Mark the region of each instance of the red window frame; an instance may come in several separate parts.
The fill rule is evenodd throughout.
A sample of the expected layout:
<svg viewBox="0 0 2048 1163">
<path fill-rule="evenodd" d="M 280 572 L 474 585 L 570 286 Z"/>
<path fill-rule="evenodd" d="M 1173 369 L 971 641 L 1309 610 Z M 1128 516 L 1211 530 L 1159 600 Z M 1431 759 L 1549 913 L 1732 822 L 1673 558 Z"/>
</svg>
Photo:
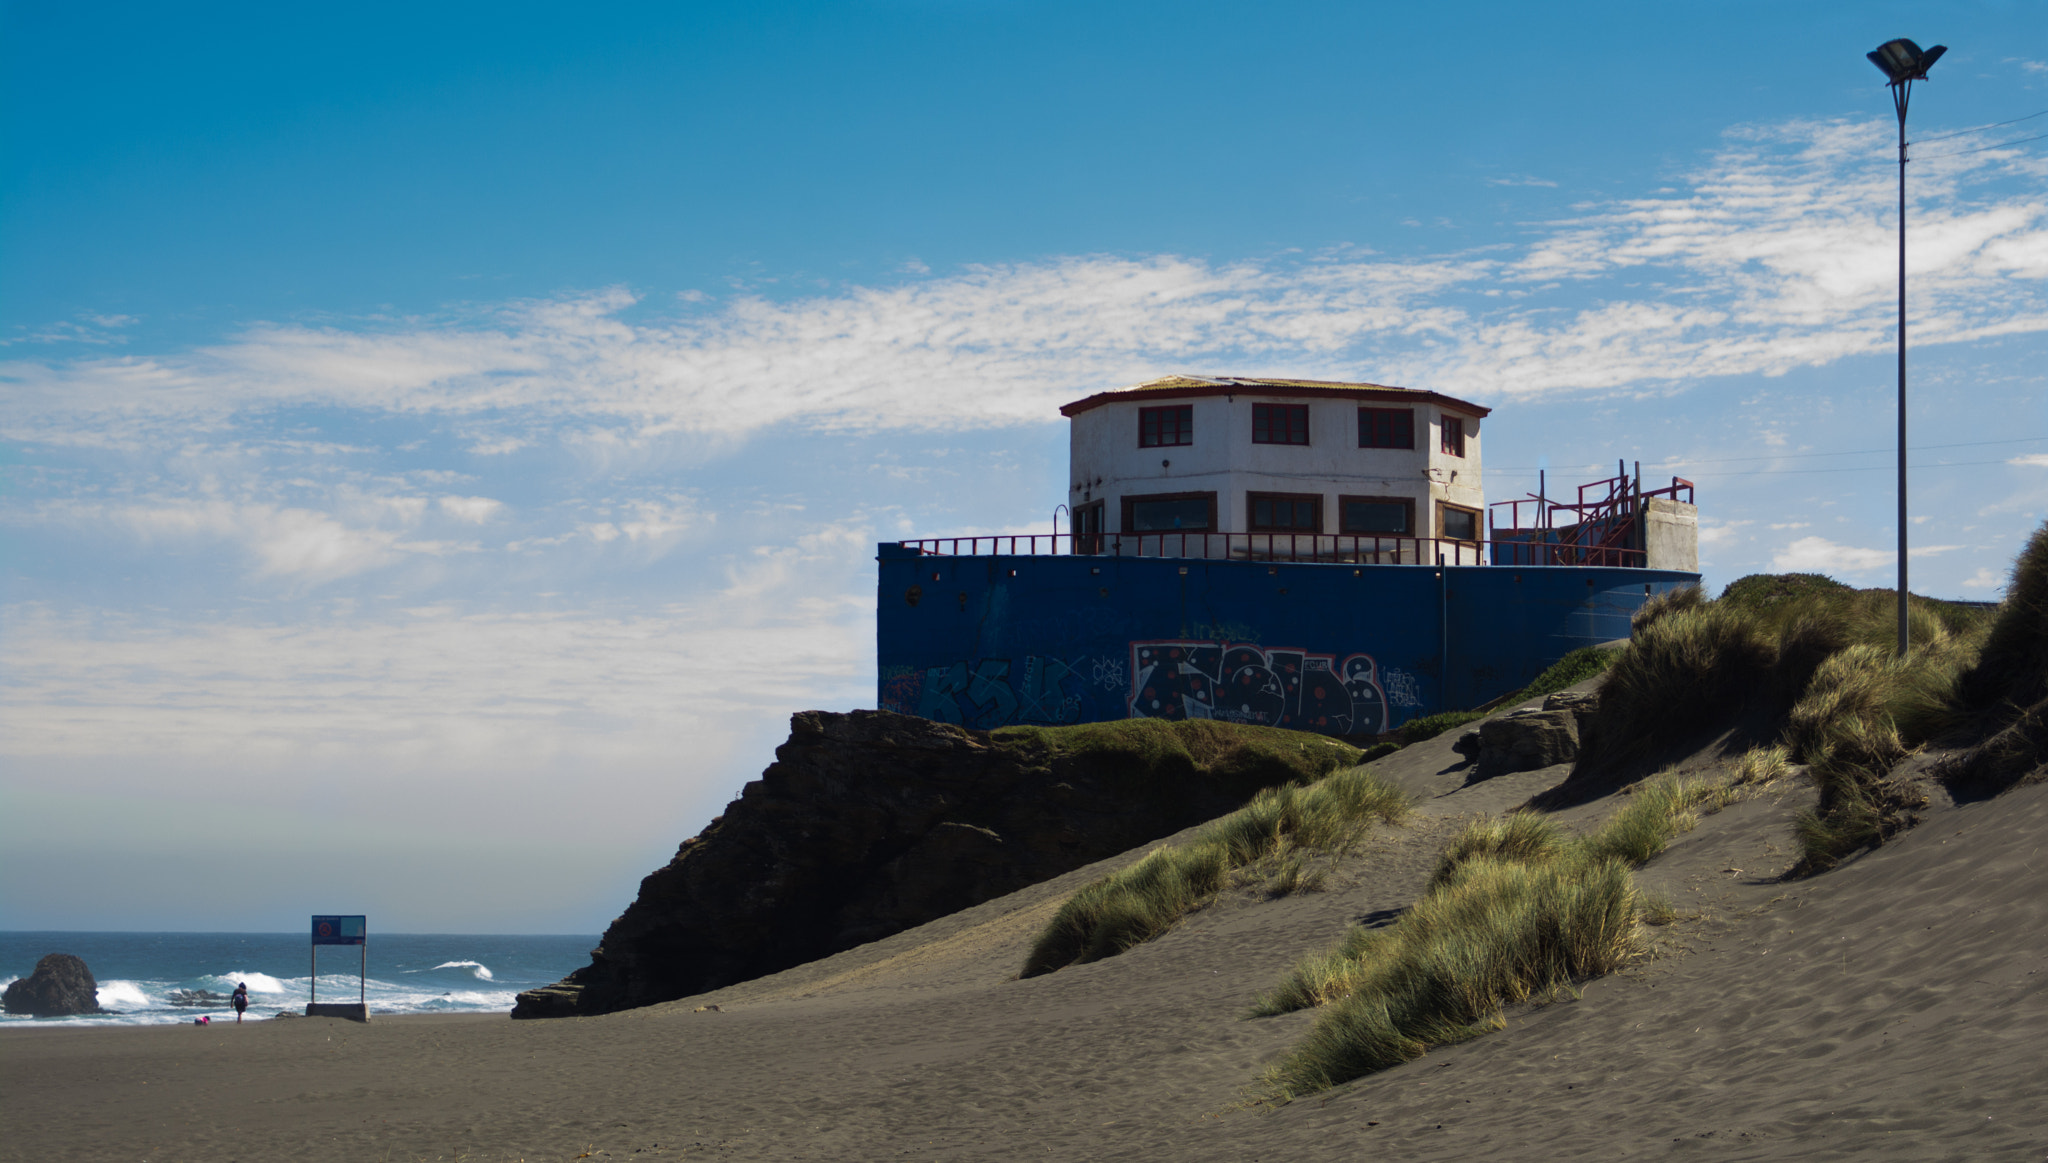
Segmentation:
<svg viewBox="0 0 2048 1163">
<path fill-rule="evenodd" d="M 1139 409 L 1139 447 L 1167 447 L 1193 445 L 1192 405 L 1148 407 Z"/>
<path fill-rule="evenodd" d="M 1358 411 L 1360 448 L 1414 449 L 1414 410 L 1410 408 L 1390 409 L 1362 407 Z"/>
<path fill-rule="evenodd" d="M 1466 454 L 1464 422 L 1462 418 L 1447 415 L 1440 418 L 1440 450 L 1442 454 L 1463 458 Z"/>
<path fill-rule="evenodd" d="M 1253 443 L 1305 446 L 1310 444 L 1308 405 L 1254 403 L 1253 408 Z"/>
</svg>

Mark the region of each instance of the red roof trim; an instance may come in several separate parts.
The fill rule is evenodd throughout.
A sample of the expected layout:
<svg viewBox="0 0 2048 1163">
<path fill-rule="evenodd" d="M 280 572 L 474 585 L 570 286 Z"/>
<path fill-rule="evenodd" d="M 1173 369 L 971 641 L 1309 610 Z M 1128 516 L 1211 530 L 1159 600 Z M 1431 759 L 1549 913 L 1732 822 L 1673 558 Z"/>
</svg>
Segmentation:
<svg viewBox="0 0 2048 1163">
<path fill-rule="evenodd" d="M 1102 392 L 1060 407 L 1062 415 L 1069 417 L 1112 403 L 1236 395 L 1296 398 L 1340 398 L 1374 402 L 1428 402 L 1481 419 L 1490 414 L 1489 408 L 1427 390 L 1392 388 L 1324 388 L 1293 386 L 1232 384 L 1150 389 L 1138 388 Z"/>
</svg>

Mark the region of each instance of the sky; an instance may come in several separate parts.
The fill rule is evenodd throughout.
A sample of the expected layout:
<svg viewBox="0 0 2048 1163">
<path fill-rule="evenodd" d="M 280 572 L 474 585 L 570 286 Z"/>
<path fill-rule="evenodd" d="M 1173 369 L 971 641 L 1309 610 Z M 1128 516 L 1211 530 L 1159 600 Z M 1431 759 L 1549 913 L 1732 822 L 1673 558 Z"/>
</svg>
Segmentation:
<svg viewBox="0 0 2048 1163">
<path fill-rule="evenodd" d="M 381 931 L 595 933 L 771 759 L 792 711 L 874 706 L 874 545 L 906 537 L 1046 531 L 1065 490 L 1065 401 L 1172 372 L 1299 376 L 1423 387 L 1488 405 L 1488 499 L 1608 477 L 1617 461 L 1697 482 L 1705 584 L 1794 569 L 1889 586 L 1895 566 L 1897 122 L 1868 50 L 1898 35 L 1951 49 L 1912 96 L 1909 277 L 1912 589 L 1932 596 L 1996 600 L 2021 542 L 2048 514 L 2048 147 L 2048 7 L 2033 0 L 1768 3 L 1155 3 L 915 0 L 814 3 L 69 4 L 0 0 L 0 928 L 294 931 L 311 912 L 364 912 Z"/>
</svg>

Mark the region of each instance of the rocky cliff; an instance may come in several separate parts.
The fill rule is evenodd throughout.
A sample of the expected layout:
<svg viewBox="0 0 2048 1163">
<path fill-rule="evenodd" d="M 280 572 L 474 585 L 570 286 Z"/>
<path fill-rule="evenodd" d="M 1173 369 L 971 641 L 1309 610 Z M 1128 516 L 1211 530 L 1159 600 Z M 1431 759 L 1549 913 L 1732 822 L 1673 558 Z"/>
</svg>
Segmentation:
<svg viewBox="0 0 2048 1163">
<path fill-rule="evenodd" d="M 994 898 L 1231 810 L 1261 787 L 1318 776 L 1358 760 L 1358 751 L 1327 737 L 1207 721 L 1137 720 L 1059 728 L 1008 728 L 989 733 L 881 711 L 844 713 L 798 712 L 773 764 L 698 836 L 684 842 L 672 861 L 643 880 L 638 897 L 607 930 L 590 963 L 556 985 L 520 994 L 514 1018 L 599 1014 L 684 997 L 802 964 Z"/>
</svg>

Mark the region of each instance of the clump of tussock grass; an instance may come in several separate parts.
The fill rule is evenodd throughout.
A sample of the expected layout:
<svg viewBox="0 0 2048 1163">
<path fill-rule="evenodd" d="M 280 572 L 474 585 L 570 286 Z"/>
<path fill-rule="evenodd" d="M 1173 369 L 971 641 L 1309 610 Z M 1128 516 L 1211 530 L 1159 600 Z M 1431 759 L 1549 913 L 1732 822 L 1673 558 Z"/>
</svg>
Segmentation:
<svg viewBox="0 0 2048 1163">
<path fill-rule="evenodd" d="M 1411 746 L 1435 737 L 1453 729 L 1486 717 L 1488 712 L 1477 710 L 1443 712 L 1410 720 L 1399 728 L 1400 739 L 1404 746 Z"/>
<path fill-rule="evenodd" d="M 1321 990 L 1338 996 L 1297 1048 L 1265 1073 L 1264 1083 L 1274 1098 L 1291 1098 L 1419 1057 L 1428 1047 L 1460 1041 L 1500 1026 L 1502 1006 L 1570 991 L 1576 981 L 1617 969 L 1636 953 L 1636 895 L 1628 868 L 1618 860 L 1530 863 L 1479 856 L 1462 863 L 1449 882 L 1421 900 L 1392 927 L 1367 933 L 1356 958 L 1338 966 Z"/>
<path fill-rule="evenodd" d="M 1569 991 L 1580 981 L 1614 971 L 1641 951 L 1638 922 L 1667 923 L 1676 916 L 1668 901 L 1643 899 L 1635 888 L 1631 867 L 1662 850 L 1671 837 L 1693 827 L 1699 811 L 1726 802 L 1726 787 L 1667 776 L 1646 784 L 1599 829 L 1586 837 L 1568 838 L 1553 822 L 1531 812 L 1472 822 L 1449 846 L 1425 896 L 1391 925 L 1379 928 L 1352 927 L 1334 947 L 1305 958 L 1252 1008 L 1255 1017 L 1323 1006 L 1327 1010 L 1304 1041 L 1263 1076 L 1268 1097 L 1283 1101 L 1410 1060 L 1432 1046 L 1459 1041 L 1500 1026 L 1503 1006 Z"/>
<path fill-rule="evenodd" d="M 1656 755 L 1695 745 L 1705 735 L 1741 723 L 1755 742 L 1771 741 L 1783 730 L 1793 759 L 1811 763 L 1801 746 L 1823 724 L 1837 719 L 1887 717 L 1909 748 L 1953 721 L 1947 709 L 1959 665 L 1967 660 L 1983 630 L 1983 616 L 1970 608 L 1915 598 L 1908 605 L 1913 650 L 1904 662 L 1886 669 L 1873 666 L 1896 641 L 1895 603 L 1889 591 L 1857 591 L 1817 575 L 1757 575 L 1731 584 L 1719 600 L 1709 600 L 1696 589 L 1675 591 L 1648 602 L 1636 618 L 1634 637 L 1610 670 L 1570 784 L 1596 783 L 1603 772 L 1615 772 Z M 1863 677 L 1852 683 L 1820 675 L 1825 664 L 1853 648 L 1853 658 L 1836 666 Z"/>
<path fill-rule="evenodd" d="M 1086 885 L 1065 902 L 1036 940 L 1020 976 L 1031 977 L 1072 965 L 1115 956 L 1158 935 L 1223 889 L 1233 873 L 1274 857 L 1307 850 L 1340 852 L 1361 837 L 1374 820 L 1390 824 L 1402 822 L 1411 809 L 1408 795 L 1363 767 L 1338 772 L 1310 785 L 1290 784 L 1260 792 L 1246 806 L 1207 827 L 1188 843 L 1160 847 L 1130 867 Z M 1298 865 L 1290 875 L 1284 862 L 1279 873 L 1297 890 L 1315 876 Z"/>
<path fill-rule="evenodd" d="M 1750 749 L 1740 759 L 1731 782 L 1734 786 L 1768 785 L 1788 774 L 1792 763 L 1790 750 L 1780 743 Z"/>
<path fill-rule="evenodd" d="M 2044 755 L 2048 755 L 2048 524 L 2041 526 L 2016 560 L 2004 599 L 1988 631 L 1978 661 L 1959 678 L 1956 704 L 1969 718 L 1970 733 L 1983 740 L 1965 756 L 1950 780 L 1953 786 L 1989 794 L 2040 778 Z"/>
<path fill-rule="evenodd" d="M 1977 635 L 1953 635 L 1939 621 L 1929 618 L 1908 655 L 1900 659 L 1891 648 L 1858 642 L 1830 656 L 1816 669 L 1804 694 L 1788 714 L 1783 739 L 1790 756 L 1805 764 L 1820 794 L 1818 804 L 1795 819 L 1795 831 L 1802 848 L 1801 872 L 1830 868 L 1851 851 L 1878 844 L 1910 825 L 1926 797 L 1914 787 L 1890 778 L 1892 769 L 1923 742 L 1954 726 L 1958 718 L 1956 690 L 1960 678 L 1976 656 Z"/>
</svg>

